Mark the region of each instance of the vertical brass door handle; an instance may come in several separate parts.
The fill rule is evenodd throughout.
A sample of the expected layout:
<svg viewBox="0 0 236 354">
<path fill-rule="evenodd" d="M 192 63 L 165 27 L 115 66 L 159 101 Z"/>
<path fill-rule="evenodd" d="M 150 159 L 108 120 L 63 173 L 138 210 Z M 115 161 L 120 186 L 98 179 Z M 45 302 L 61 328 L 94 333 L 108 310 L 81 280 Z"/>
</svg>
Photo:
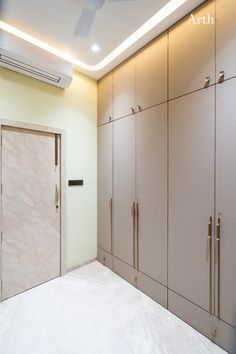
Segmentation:
<svg viewBox="0 0 236 354">
<path fill-rule="evenodd" d="M 137 246 L 137 270 L 139 270 L 139 204 L 137 201 L 136 211 L 136 215 L 137 221 L 136 219 L 137 225 L 136 224 L 137 231 L 137 238 L 136 242 Z"/>
<path fill-rule="evenodd" d="M 131 210 L 131 214 L 133 219 L 133 267 L 135 268 L 136 257 L 135 256 L 135 229 L 136 219 L 135 221 L 136 217 L 136 204 L 137 203 L 133 202 Z"/>
<path fill-rule="evenodd" d="M 56 183 L 55 188 L 55 201 L 56 207 L 58 210 L 59 206 L 59 197 L 60 197 L 58 185 Z"/>
<path fill-rule="evenodd" d="M 209 312 L 212 313 L 212 217 L 209 218 L 208 227 L 208 253 L 209 271 Z"/>
<path fill-rule="evenodd" d="M 216 234 L 217 252 L 217 316 L 220 320 L 220 280 L 221 282 L 220 275 L 220 248 L 221 230 L 221 221 L 219 217 L 218 220 L 216 227 Z"/>
<path fill-rule="evenodd" d="M 55 134 L 55 166 L 58 166 L 59 159 L 58 144 L 58 134 Z"/>
<path fill-rule="evenodd" d="M 112 235 L 113 227 L 113 199 L 111 198 L 109 202 L 110 219 L 110 229 L 111 245 L 111 254 L 113 254 L 113 239 Z"/>
</svg>

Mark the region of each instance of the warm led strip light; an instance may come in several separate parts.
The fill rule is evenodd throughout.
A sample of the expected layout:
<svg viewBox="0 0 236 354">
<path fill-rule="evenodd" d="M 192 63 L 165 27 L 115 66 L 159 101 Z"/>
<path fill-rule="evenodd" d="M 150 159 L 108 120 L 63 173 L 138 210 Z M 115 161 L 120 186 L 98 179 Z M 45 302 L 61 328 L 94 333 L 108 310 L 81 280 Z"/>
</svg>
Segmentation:
<svg viewBox="0 0 236 354">
<path fill-rule="evenodd" d="M 0 29 L 1 29 L 24 40 L 29 43 L 38 47 L 58 57 L 71 63 L 80 69 L 84 69 L 90 71 L 98 71 L 104 68 L 109 64 L 127 49 L 136 42 L 147 33 L 169 16 L 173 13 L 181 6 L 189 0 L 171 0 L 160 10 L 146 22 L 124 41 L 118 46 L 109 54 L 96 65 L 89 65 L 62 51 L 14 27 L 0 20 Z"/>
</svg>

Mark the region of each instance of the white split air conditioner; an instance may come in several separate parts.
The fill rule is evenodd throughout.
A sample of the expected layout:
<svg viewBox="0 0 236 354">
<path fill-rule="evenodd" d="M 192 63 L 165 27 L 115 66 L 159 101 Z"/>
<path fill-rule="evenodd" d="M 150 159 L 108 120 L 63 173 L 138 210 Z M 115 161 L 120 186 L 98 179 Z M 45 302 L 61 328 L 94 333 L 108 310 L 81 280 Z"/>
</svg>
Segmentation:
<svg viewBox="0 0 236 354">
<path fill-rule="evenodd" d="M 45 82 L 49 84 L 57 86 L 61 88 L 66 88 L 71 84 L 73 71 L 72 64 L 62 60 L 20 39 L 2 31 L 0 33 L 0 66 L 9 69 Z"/>
</svg>

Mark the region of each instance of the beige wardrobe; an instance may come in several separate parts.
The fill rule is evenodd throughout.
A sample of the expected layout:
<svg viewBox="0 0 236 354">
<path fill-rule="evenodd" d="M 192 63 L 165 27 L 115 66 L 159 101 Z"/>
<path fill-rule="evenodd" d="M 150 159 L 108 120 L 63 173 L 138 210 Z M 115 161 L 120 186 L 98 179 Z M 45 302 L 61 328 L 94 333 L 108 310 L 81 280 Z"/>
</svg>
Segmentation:
<svg viewBox="0 0 236 354">
<path fill-rule="evenodd" d="M 190 14 L 135 55 L 99 81 L 98 120 L 98 226 L 98 260 L 191 325 L 230 353 L 236 353 L 236 283 L 235 279 L 236 261 L 236 241 L 235 232 L 236 224 L 236 21 L 236 2 L 232 0 L 209 0 L 193 12 L 194 16 L 210 16 L 209 24 L 195 25 L 189 23 Z"/>
</svg>

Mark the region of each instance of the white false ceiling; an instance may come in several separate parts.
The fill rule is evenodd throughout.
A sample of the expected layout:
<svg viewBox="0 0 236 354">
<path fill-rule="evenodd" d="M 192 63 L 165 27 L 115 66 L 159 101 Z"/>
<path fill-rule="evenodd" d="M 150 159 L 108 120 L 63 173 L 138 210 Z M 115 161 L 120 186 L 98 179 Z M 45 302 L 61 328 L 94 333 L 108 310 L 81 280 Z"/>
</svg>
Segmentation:
<svg viewBox="0 0 236 354">
<path fill-rule="evenodd" d="M 0 19 L 13 26 L 53 46 L 90 65 L 95 65 L 99 62 L 122 42 L 165 5 L 170 1 L 168 0 L 146 0 L 106 1 L 102 9 L 98 11 L 90 33 L 87 38 L 80 38 L 73 35 L 76 24 L 85 5 L 85 0 L 2 0 L 1 5 L 1 14 Z M 91 76 L 98 78 L 118 64 L 161 32 L 178 19 L 204 0 L 188 0 L 186 5 L 182 7 L 171 21 L 153 30 L 141 40 L 140 40 L 122 55 L 105 68 L 98 73 L 81 70 Z M 95 53 L 90 49 L 93 44 L 97 44 L 100 48 L 99 52 Z"/>
</svg>

